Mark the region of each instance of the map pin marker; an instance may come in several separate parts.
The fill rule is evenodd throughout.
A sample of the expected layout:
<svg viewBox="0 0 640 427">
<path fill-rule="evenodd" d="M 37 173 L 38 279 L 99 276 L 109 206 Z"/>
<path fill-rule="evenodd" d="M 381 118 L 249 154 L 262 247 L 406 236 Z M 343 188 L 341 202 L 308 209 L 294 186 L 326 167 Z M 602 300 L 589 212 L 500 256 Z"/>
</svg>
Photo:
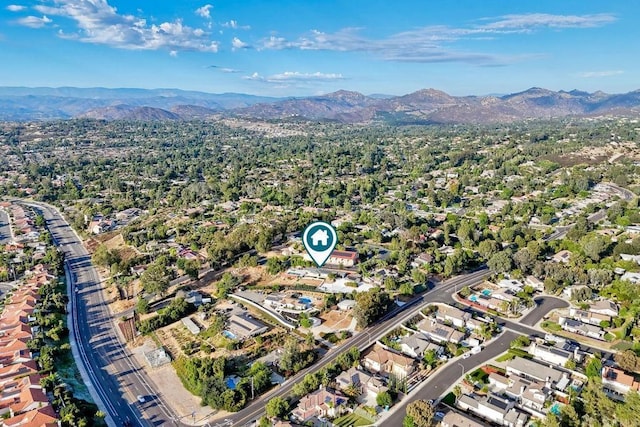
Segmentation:
<svg viewBox="0 0 640 427">
<path fill-rule="evenodd" d="M 325 222 L 317 221 L 309 225 L 304 231 L 302 240 L 308 254 L 318 267 L 322 267 L 326 263 L 337 244 L 337 233 L 333 226 Z"/>
</svg>

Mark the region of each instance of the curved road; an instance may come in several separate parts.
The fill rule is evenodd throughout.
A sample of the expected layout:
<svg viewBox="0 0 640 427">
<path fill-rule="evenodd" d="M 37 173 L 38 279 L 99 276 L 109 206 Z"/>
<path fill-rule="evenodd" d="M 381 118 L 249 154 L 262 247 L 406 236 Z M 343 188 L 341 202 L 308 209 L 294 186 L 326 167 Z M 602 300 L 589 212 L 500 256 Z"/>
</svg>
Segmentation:
<svg viewBox="0 0 640 427">
<path fill-rule="evenodd" d="M 69 328 L 76 342 L 76 361 L 84 372 L 83 379 L 102 410 L 108 414 L 107 421 L 110 426 L 122 426 L 129 422 L 131 426 L 142 426 L 181 425 L 163 400 L 161 395 L 157 394 L 149 378 L 123 344 L 115 330 L 115 323 L 103 298 L 103 291 L 99 276 L 92 264 L 88 253 L 75 233 L 55 208 L 43 204 L 27 203 L 43 214 L 53 238 L 54 242 L 65 255 L 65 268 L 72 292 L 70 296 L 72 321 Z M 137 402 L 137 395 L 145 396 L 146 403 Z"/>
</svg>

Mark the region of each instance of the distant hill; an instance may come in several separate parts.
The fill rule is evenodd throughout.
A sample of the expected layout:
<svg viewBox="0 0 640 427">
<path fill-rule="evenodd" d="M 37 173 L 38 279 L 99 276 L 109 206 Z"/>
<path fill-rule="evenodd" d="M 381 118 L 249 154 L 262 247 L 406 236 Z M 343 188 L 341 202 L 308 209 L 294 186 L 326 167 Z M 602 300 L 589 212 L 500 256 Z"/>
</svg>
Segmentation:
<svg viewBox="0 0 640 427">
<path fill-rule="evenodd" d="M 0 120 L 33 120 L 64 119 L 85 116 L 108 119 L 107 115 L 117 114 L 114 108 L 119 111 L 118 115 L 127 109 L 121 106 L 157 108 L 172 111 L 179 106 L 189 106 L 194 115 L 189 117 L 187 113 L 188 108 L 183 108 L 181 112 L 176 111 L 180 119 L 202 118 L 205 110 L 196 108 L 201 107 L 212 112 L 230 109 L 247 107 L 254 104 L 275 102 L 284 99 L 231 93 L 215 94 L 174 89 L 146 89 L 124 88 L 119 89 L 99 88 L 82 88 L 66 87 L 54 88 L 0 87 Z M 99 117 L 101 109 L 105 109 L 105 117 Z M 123 119 L 129 117 L 119 116 Z"/>
<path fill-rule="evenodd" d="M 534 87 L 518 93 L 495 96 L 453 96 L 435 89 L 425 89 L 401 96 L 374 95 L 366 96 L 357 92 L 343 90 L 319 96 L 292 98 L 273 98 L 231 93 L 218 94 L 172 89 L 134 89 L 76 88 L 70 87 L 50 88 L 0 87 L 0 120 L 44 120 L 82 117 L 111 120 L 121 119 L 156 120 L 205 119 L 209 117 L 221 115 L 260 119 L 295 119 L 352 123 L 382 122 L 395 124 L 490 123 L 508 122 L 532 118 L 579 117 L 613 114 L 627 116 L 640 116 L 640 90 L 622 94 L 608 94 L 600 91 L 592 93 L 576 90 L 568 91 L 555 91 Z"/>
<path fill-rule="evenodd" d="M 575 90 L 570 92 L 561 91 L 557 92 L 541 88 L 534 87 L 525 91 L 501 96 L 472 96 L 456 97 L 434 89 L 425 89 L 401 96 L 380 98 L 367 97 L 358 93 L 342 91 L 322 96 L 288 100 L 265 104 L 257 104 L 250 107 L 234 110 L 230 112 L 237 115 L 256 118 L 273 119 L 295 116 L 312 120 L 330 119 L 350 123 L 377 121 L 399 124 L 491 123 L 508 122 L 532 118 L 550 118 L 572 116 L 590 116 L 611 114 L 636 116 L 640 114 L 640 90 L 624 94 L 610 95 L 602 92 L 588 93 Z"/>
</svg>

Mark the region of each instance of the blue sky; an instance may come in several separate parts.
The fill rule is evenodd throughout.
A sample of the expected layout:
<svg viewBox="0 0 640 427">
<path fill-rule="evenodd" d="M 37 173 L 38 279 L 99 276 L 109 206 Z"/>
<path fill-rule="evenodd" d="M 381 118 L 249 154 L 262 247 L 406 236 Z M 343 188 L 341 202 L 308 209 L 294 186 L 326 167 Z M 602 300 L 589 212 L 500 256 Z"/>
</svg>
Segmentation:
<svg viewBox="0 0 640 427">
<path fill-rule="evenodd" d="M 52 86 L 174 88 L 212 92 L 237 92 L 276 96 L 300 96 L 326 93 L 341 89 L 399 95 L 425 88 L 436 88 L 454 95 L 510 93 L 537 86 L 554 90 L 571 89 L 617 93 L 639 89 L 640 2 L 625 0 L 536 0 L 475 0 L 439 1 L 417 0 L 241 0 L 168 1 L 154 0 L 6 0 L 0 12 L 0 86 Z"/>
</svg>

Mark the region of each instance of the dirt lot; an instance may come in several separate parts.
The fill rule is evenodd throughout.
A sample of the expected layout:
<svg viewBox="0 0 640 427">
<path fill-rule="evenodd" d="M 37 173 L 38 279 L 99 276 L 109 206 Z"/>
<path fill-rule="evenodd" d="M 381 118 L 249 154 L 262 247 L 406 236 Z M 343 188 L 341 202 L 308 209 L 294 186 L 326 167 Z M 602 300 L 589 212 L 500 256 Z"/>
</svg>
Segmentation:
<svg viewBox="0 0 640 427">
<path fill-rule="evenodd" d="M 353 320 L 352 316 L 349 312 L 345 312 L 336 310 L 332 310 L 319 316 L 319 317 L 323 322 L 321 326 L 325 328 L 327 332 L 338 331 L 349 329 Z"/>
<path fill-rule="evenodd" d="M 155 389 L 160 391 L 161 395 L 170 405 L 182 422 L 189 424 L 202 425 L 214 414 L 218 415 L 215 410 L 207 406 L 201 406 L 199 397 L 194 396 L 183 387 L 171 364 L 167 364 L 157 368 L 150 368 L 144 357 L 144 353 L 155 349 L 157 345 L 148 337 L 144 342 L 133 348 L 133 352 L 140 365 L 143 366 L 155 385 Z M 192 416 L 195 410 L 195 417 Z"/>
</svg>

